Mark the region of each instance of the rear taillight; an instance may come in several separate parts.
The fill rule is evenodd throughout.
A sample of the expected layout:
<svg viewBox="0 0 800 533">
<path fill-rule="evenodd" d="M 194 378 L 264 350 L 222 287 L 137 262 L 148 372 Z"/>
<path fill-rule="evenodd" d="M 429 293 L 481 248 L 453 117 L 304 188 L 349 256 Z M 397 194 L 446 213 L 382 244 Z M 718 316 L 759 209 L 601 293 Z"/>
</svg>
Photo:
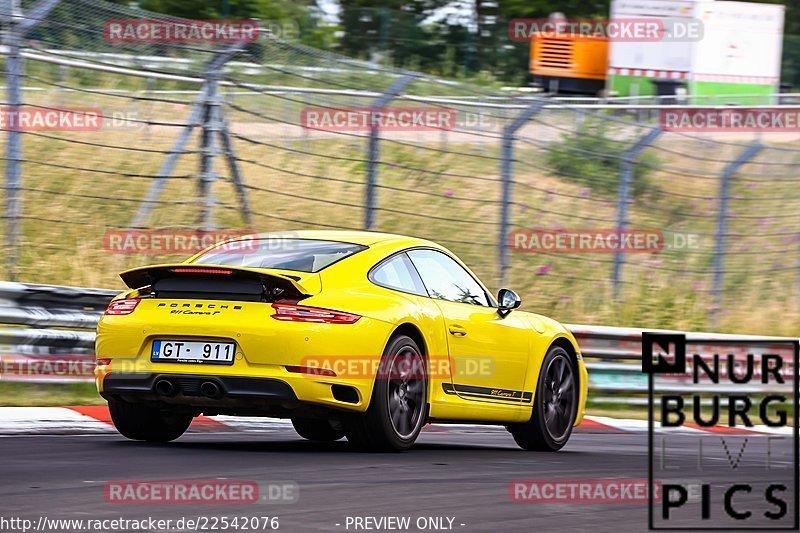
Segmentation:
<svg viewBox="0 0 800 533">
<path fill-rule="evenodd" d="M 112 360 L 109 358 L 99 358 L 97 359 L 96 360 L 96 366 L 106 366 L 110 365 Z"/>
<path fill-rule="evenodd" d="M 174 273 L 188 274 L 205 275 L 229 275 L 233 273 L 233 271 L 228 269 L 210 268 L 186 267 L 176 267 L 169 270 Z"/>
<path fill-rule="evenodd" d="M 107 315 L 126 315 L 133 312 L 141 300 L 137 298 L 132 298 L 128 299 L 124 299 L 112 301 L 109 305 L 105 313 Z"/>
<path fill-rule="evenodd" d="M 276 311 L 271 317 L 277 320 L 303 322 L 327 323 L 336 324 L 354 324 L 360 317 L 359 315 L 326 309 L 307 306 L 273 303 L 272 306 Z"/>
</svg>

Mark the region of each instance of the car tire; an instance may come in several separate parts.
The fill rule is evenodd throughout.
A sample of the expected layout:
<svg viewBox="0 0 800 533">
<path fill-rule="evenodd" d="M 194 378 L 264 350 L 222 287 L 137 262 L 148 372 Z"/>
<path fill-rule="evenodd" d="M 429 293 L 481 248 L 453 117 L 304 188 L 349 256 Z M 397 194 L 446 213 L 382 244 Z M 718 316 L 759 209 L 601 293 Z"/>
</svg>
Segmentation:
<svg viewBox="0 0 800 533">
<path fill-rule="evenodd" d="M 427 419 L 428 410 L 427 395 L 427 367 L 424 355 L 415 341 L 406 335 L 397 335 L 390 340 L 382 356 L 372 393 L 369 406 L 366 412 L 353 414 L 343 420 L 346 435 L 349 443 L 357 449 L 364 451 L 405 451 L 413 445 Z"/>
<path fill-rule="evenodd" d="M 577 368 L 571 356 L 562 347 L 551 347 L 544 359 L 539 376 L 531 417 L 527 423 L 509 425 L 509 430 L 517 444 L 524 450 L 556 452 L 565 446 L 570 437 L 577 414 L 578 400 Z"/>
<path fill-rule="evenodd" d="M 325 419 L 303 418 L 291 418 L 292 424 L 296 432 L 303 438 L 311 441 L 326 442 L 331 442 L 336 441 L 344 437 L 344 431 L 333 426 L 329 420 Z"/>
<path fill-rule="evenodd" d="M 117 431 L 128 439 L 153 442 L 167 442 L 177 439 L 188 429 L 193 417 L 189 414 L 177 413 L 143 404 L 131 403 L 115 400 L 109 400 L 109 409 L 112 421 Z"/>
</svg>

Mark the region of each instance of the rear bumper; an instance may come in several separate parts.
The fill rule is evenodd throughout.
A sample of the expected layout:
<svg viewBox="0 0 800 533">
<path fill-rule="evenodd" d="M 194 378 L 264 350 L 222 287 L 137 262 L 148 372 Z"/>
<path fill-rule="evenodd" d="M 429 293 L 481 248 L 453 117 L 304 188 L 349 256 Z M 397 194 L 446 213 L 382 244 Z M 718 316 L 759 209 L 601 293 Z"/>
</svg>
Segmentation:
<svg viewBox="0 0 800 533">
<path fill-rule="evenodd" d="M 254 376 L 157 372 L 107 372 L 100 366 L 96 374 L 96 381 L 100 395 L 107 400 L 154 404 L 194 413 L 254 416 L 289 417 L 304 413 L 309 415 L 361 411 L 367 408 L 365 392 L 357 387 L 334 381 L 318 381 L 302 375 L 285 372 L 279 376 Z"/>
<path fill-rule="evenodd" d="M 266 407 L 294 402 L 303 405 L 312 404 L 329 409 L 362 412 L 367 409 L 375 376 L 350 367 L 351 362 L 360 363 L 371 371 L 373 359 L 379 361 L 392 327 L 389 323 L 363 316 L 356 324 L 333 324 L 280 321 L 269 318 L 274 310 L 269 304 L 258 302 L 155 299 L 142 299 L 135 312 L 128 315 L 106 315 L 99 321 L 95 349 L 98 359 L 109 362 L 98 366 L 95 373 L 98 390 L 104 397 L 116 396 L 127 401 L 158 401 L 169 405 L 203 408 L 248 407 L 249 401 L 255 411 L 266 412 Z M 199 364 L 153 361 L 151 357 L 153 341 L 169 339 L 236 343 L 235 360 L 229 364 Z M 189 380 L 189 395 L 182 390 L 173 396 L 155 393 L 155 378 L 140 378 L 159 374 L 178 380 L 180 375 Z M 190 393 L 197 381 L 214 381 L 225 394 L 218 399 Z M 300 373 L 296 368 L 323 366 L 327 364 L 343 369 L 332 376 Z"/>
<path fill-rule="evenodd" d="M 272 414 L 276 416 L 289 413 L 303 406 L 291 386 L 282 380 L 270 378 L 257 378 L 233 376 L 206 376 L 186 374 L 139 373 L 116 374 L 112 373 L 105 376 L 101 396 L 107 400 L 112 399 L 133 402 L 159 403 L 210 414 Z"/>
<path fill-rule="evenodd" d="M 103 395 L 125 394 L 142 395 L 153 395 L 154 399 L 164 396 L 171 397 L 183 396 L 188 397 L 211 397 L 203 393 L 201 386 L 207 383 L 213 383 L 217 388 L 218 392 L 212 396 L 216 397 L 262 399 L 278 402 L 297 402 L 297 397 L 291 387 L 286 383 L 278 379 L 219 376 L 208 376 L 173 374 L 132 374 L 109 374 L 104 380 L 104 386 Z M 168 394 L 159 394 L 155 388 L 160 381 L 171 385 L 172 391 Z"/>
</svg>

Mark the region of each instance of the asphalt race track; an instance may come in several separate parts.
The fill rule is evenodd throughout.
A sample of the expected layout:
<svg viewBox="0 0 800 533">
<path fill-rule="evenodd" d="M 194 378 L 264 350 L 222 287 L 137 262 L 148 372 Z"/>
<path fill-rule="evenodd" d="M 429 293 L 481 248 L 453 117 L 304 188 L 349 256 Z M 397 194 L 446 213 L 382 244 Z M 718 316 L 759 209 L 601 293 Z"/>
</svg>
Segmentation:
<svg viewBox="0 0 800 533">
<path fill-rule="evenodd" d="M 35 519 L 43 515 L 49 518 L 179 518 L 183 516 L 277 516 L 282 531 L 365 531 L 346 526 L 348 517 L 410 516 L 412 525 L 420 517 L 453 517 L 453 531 L 643 531 L 647 529 L 647 503 L 517 503 L 510 501 L 509 482 L 520 479 L 609 478 L 647 479 L 647 433 L 629 434 L 577 433 L 562 452 L 554 454 L 525 452 L 517 448 L 510 436 L 500 428 L 464 430 L 454 429 L 424 433 L 413 450 L 400 454 L 364 454 L 351 451 L 344 441 L 324 445 L 303 441 L 289 428 L 258 434 L 193 433 L 167 445 L 134 443 L 115 435 L 40 435 L 0 437 L 3 464 L 0 497 L 7 514 Z M 103 489 L 108 480 L 169 480 L 194 478 L 255 480 L 260 484 L 289 481 L 299 484 L 299 499 L 294 503 L 237 505 L 123 505 L 106 503 Z M 696 464 L 698 436 L 682 434 L 670 436 L 672 467 Z M 724 483 L 773 479 L 776 473 L 763 467 L 741 467 L 718 479 Z M 790 440 L 772 442 L 773 467 L 790 464 Z M 748 453 L 764 453 L 768 437 L 749 437 Z M 742 437 L 729 437 L 728 444 L 737 450 Z M 746 507 L 747 496 L 736 500 Z"/>
</svg>

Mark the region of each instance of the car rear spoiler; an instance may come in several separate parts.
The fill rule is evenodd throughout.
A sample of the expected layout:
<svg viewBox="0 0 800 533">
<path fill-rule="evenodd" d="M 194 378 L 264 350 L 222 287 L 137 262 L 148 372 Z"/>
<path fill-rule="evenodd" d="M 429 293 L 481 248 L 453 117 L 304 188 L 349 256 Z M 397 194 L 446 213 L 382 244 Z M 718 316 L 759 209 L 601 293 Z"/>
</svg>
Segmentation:
<svg viewBox="0 0 800 533">
<path fill-rule="evenodd" d="M 234 281 L 259 281 L 265 290 L 269 289 L 273 293 L 269 296 L 284 298 L 302 298 L 312 294 L 295 280 L 288 276 L 278 273 L 267 273 L 256 269 L 211 265 L 205 265 L 186 263 L 152 265 L 135 268 L 120 273 L 120 278 L 130 289 L 138 289 L 155 285 L 159 280 L 180 278 L 187 279 L 193 278 L 199 281 L 206 281 L 218 283 L 224 279 Z"/>
</svg>

